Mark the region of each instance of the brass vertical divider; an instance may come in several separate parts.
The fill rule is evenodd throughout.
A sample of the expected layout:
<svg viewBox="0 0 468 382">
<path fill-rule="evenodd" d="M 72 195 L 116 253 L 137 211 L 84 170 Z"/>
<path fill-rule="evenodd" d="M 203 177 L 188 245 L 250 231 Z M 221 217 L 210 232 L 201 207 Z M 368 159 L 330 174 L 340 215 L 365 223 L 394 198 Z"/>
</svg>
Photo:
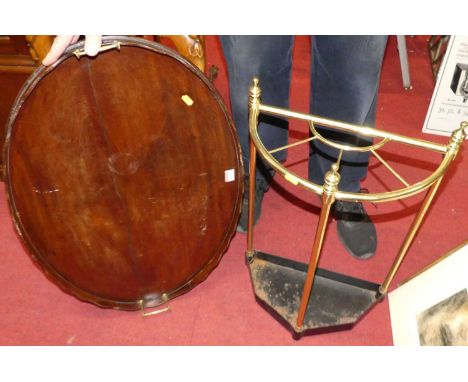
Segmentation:
<svg viewBox="0 0 468 382">
<path fill-rule="evenodd" d="M 384 202 L 402 199 L 428 190 L 420 208 L 409 229 L 389 272 L 381 285 L 375 284 L 374 295 L 376 300 L 382 298 L 387 292 L 389 286 L 402 263 L 432 203 L 447 170 L 456 157 L 465 138 L 468 121 L 461 122 L 460 127 L 453 132 L 447 145 L 443 145 L 375 129 L 363 126 L 359 126 L 262 104 L 260 100 L 261 91 L 258 79 L 255 78 L 249 90 L 249 123 L 250 141 L 249 208 L 246 258 L 251 265 L 258 254 L 261 261 L 272 261 L 280 267 L 287 263 L 294 269 L 298 267 L 287 260 L 264 254 L 256 251 L 253 246 L 254 209 L 256 161 L 257 154 L 287 181 L 296 186 L 298 185 L 320 196 L 322 200 L 322 207 L 309 262 L 307 266 L 305 279 L 296 315 L 292 322 L 287 315 L 283 316 L 297 333 L 302 332 L 304 321 L 314 285 L 315 277 L 332 205 L 337 200 L 356 202 Z M 382 141 L 367 147 L 353 147 L 335 143 L 324 138 L 312 127 L 311 132 L 314 138 L 303 140 L 302 144 L 316 138 L 323 143 L 345 151 L 375 151 L 391 141 L 440 153 L 444 156 L 440 165 L 432 174 L 422 181 L 412 184 L 402 181 L 406 187 L 400 189 L 377 193 L 352 193 L 337 190 L 340 179 L 339 171 L 339 161 L 333 164 L 325 177 L 323 186 L 316 184 L 293 173 L 282 165 L 273 157 L 272 153 L 295 145 L 287 145 L 279 149 L 267 150 L 260 139 L 258 132 L 258 117 L 260 113 L 287 118 L 291 118 L 306 121 L 313 127 L 313 123 L 333 128 L 339 131 L 349 132 L 373 138 L 378 138 Z M 400 180 L 400 176 L 384 162 L 385 167 Z M 256 286 L 257 290 L 264 281 L 260 275 Z M 263 296 L 265 302 L 271 296 Z M 281 305 L 283 314 L 286 306 Z M 274 302 L 269 306 L 274 307 Z"/>
</svg>

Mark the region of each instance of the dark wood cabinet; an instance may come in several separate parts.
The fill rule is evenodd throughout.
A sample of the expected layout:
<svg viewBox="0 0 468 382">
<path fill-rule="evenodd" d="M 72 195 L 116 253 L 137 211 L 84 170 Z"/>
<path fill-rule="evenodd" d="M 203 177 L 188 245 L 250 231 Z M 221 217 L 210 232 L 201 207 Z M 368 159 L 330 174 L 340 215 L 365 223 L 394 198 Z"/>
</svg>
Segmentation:
<svg viewBox="0 0 468 382">
<path fill-rule="evenodd" d="M 32 73 L 36 67 L 45 56 L 48 51 L 49 50 L 53 40 L 53 36 L 45 35 L 28 35 L 0 35 L 0 73 Z"/>
<path fill-rule="evenodd" d="M 36 61 L 30 56 L 28 43 L 25 36 L 0 36 L 0 72 L 17 73 L 30 73 L 36 68 Z"/>
<path fill-rule="evenodd" d="M 28 77 L 38 66 L 49 50 L 53 40 L 53 36 L 43 35 L 0 35 L 0 148 L 3 148 L 4 140 L 4 130 L 10 110 L 13 104 L 14 100 L 20 89 Z M 3 160 L 2 155 L 0 155 L 0 180 L 3 180 L 4 173 Z"/>
</svg>

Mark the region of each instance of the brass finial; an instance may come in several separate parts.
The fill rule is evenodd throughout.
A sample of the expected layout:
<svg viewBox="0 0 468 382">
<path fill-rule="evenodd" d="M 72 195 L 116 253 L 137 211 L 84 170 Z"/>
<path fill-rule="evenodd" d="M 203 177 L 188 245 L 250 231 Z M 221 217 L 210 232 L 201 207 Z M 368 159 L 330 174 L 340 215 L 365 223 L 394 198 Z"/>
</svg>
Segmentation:
<svg viewBox="0 0 468 382">
<path fill-rule="evenodd" d="M 468 128 L 468 121 L 462 121 L 460 124 L 460 129 L 466 130 L 464 129 Z"/>
<path fill-rule="evenodd" d="M 258 84 L 259 84 L 259 79 L 255 77 L 252 81 L 252 85 L 249 90 L 249 102 L 250 106 L 255 106 L 259 103 L 259 99 L 261 95 L 261 90 Z"/>
<path fill-rule="evenodd" d="M 468 122 L 466 121 L 462 121 L 459 128 L 453 131 L 451 138 L 448 144 L 448 149 L 451 150 L 458 151 L 461 144 L 465 139 L 468 133 L 464 130 L 468 128 Z"/>
<path fill-rule="evenodd" d="M 330 170 L 326 173 L 324 181 L 324 190 L 326 194 L 334 194 L 340 181 L 339 167 L 338 163 L 333 163 Z"/>
</svg>

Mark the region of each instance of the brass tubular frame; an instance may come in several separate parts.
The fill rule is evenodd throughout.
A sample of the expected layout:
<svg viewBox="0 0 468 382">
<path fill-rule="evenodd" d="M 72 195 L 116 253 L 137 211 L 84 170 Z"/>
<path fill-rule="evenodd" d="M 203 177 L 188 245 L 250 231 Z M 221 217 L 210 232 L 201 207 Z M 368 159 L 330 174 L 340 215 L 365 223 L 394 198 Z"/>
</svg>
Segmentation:
<svg viewBox="0 0 468 382">
<path fill-rule="evenodd" d="M 399 180 L 407 187 L 410 187 L 410 184 L 399 174 L 374 150 L 370 150 L 370 151 L 386 168 Z"/>
<path fill-rule="evenodd" d="M 257 151 L 254 142 L 250 139 L 250 150 L 249 173 L 249 193 L 248 216 L 247 243 L 246 259 L 249 262 L 253 260 L 253 236 L 254 214 L 255 181 L 256 167 L 256 161 Z M 260 101 L 261 90 L 258 86 L 258 79 L 254 79 L 252 87 L 249 90 L 249 128 L 252 129 L 252 126 L 257 126 L 259 112 L 258 108 Z"/>
<path fill-rule="evenodd" d="M 289 118 L 307 121 L 324 126 L 333 128 L 339 130 L 353 133 L 374 138 L 388 138 L 389 140 L 420 147 L 443 153 L 447 152 L 447 146 L 428 141 L 412 138 L 397 134 L 368 127 L 355 125 L 339 121 L 303 113 L 291 111 L 287 109 L 261 104 L 259 106 L 259 111 L 266 114 Z"/>
<path fill-rule="evenodd" d="M 256 162 L 257 153 L 276 171 L 292 184 L 301 186 L 321 196 L 323 204 L 317 228 L 306 278 L 297 317 L 296 326 L 298 330 L 302 327 L 313 285 L 314 278 L 324 239 L 326 232 L 330 209 L 335 200 L 373 202 L 384 202 L 405 198 L 429 189 L 416 216 L 413 221 L 387 276 L 379 289 L 380 296 L 386 294 L 389 286 L 401 264 L 436 194 L 445 173 L 452 162 L 456 157 L 462 143 L 466 137 L 465 129 L 468 129 L 468 122 L 463 121 L 458 129 L 454 131 L 447 145 L 443 145 L 423 140 L 408 137 L 368 127 L 359 126 L 307 114 L 290 111 L 286 109 L 261 104 L 260 100 L 261 90 L 255 77 L 249 92 L 250 171 L 249 182 L 249 215 L 246 258 L 253 262 L 253 215 Z M 341 148 L 338 162 L 332 165 L 331 170 L 326 174 L 323 186 L 316 184 L 295 174 L 280 164 L 271 154 L 279 149 L 268 151 L 260 139 L 258 132 L 258 117 L 260 113 L 307 121 L 311 127 L 315 123 L 342 131 L 349 132 L 373 138 L 382 138 L 381 142 L 367 147 L 367 151 L 372 152 L 394 176 L 398 178 L 406 187 L 398 190 L 378 193 L 352 193 L 339 191 L 338 186 L 340 178 L 338 172 L 341 156 L 345 147 Z M 427 178 L 412 185 L 408 183 L 374 151 L 390 141 L 433 151 L 443 154 L 443 158 L 438 168 Z M 294 144 L 281 147 L 280 149 L 295 146 Z M 310 129 L 313 135 L 315 129 Z M 299 142 L 304 143 L 311 139 Z"/>
<path fill-rule="evenodd" d="M 414 219 L 406 236 L 397 256 L 394 261 L 389 272 L 386 277 L 383 283 L 379 288 L 379 293 L 382 295 L 386 294 L 389 286 L 401 264 L 406 255 L 413 240 L 426 214 L 437 191 L 443 178 L 442 176 L 430 189 L 425 197 L 421 206 L 418 213 Z"/>
<path fill-rule="evenodd" d="M 437 170 L 427 178 L 408 187 L 392 191 L 377 193 L 355 193 L 339 191 L 336 192 L 336 199 L 347 201 L 364 202 L 372 202 L 376 203 L 396 200 L 415 195 L 431 186 L 439 178 L 444 174 L 451 163 L 455 158 L 458 151 L 448 150 L 448 146 L 427 141 L 403 136 L 367 127 L 358 126 L 311 115 L 289 111 L 285 109 L 259 104 L 255 107 L 258 113 L 262 112 L 272 115 L 289 118 L 293 118 L 308 121 L 326 126 L 335 128 L 342 131 L 351 132 L 370 137 L 376 137 L 417 147 L 434 151 L 445 154 L 443 159 Z M 282 166 L 268 151 L 264 146 L 258 134 L 256 121 L 250 124 L 250 136 L 256 146 L 257 151 L 270 166 L 287 180 L 296 185 L 300 185 L 305 188 L 319 195 L 323 193 L 322 186 L 298 176 Z"/>
<path fill-rule="evenodd" d="M 324 192 L 322 196 L 322 201 L 323 205 L 321 211 L 319 221 L 317 228 L 307 273 L 304 285 L 296 323 L 296 329 L 301 329 L 303 324 L 309 300 L 313 285 L 314 278 L 318 263 L 326 231 L 330 211 L 331 207 L 335 200 L 335 194 L 340 180 L 340 176 L 338 173 L 338 163 L 334 163 L 332 167 L 331 171 L 327 173 L 325 179 Z"/>
<path fill-rule="evenodd" d="M 293 147 L 300 145 L 304 143 L 312 141 L 318 138 L 314 136 L 297 142 L 280 147 L 269 151 L 267 151 L 271 154 Z"/>
<path fill-rule="evenodd" d="M 248 214 L 247 245 L 247 256 L 249 263 L 252 259 L 253 255 L 253 236 L 254 214 L 254 205 L 255 191 L 255 187 L 256 155 L 256 150 L 255 146 L 251 141 L 250 146 L 250 161 L 249 184 L 249 193 Z"/>
<path fill-rule="evenodd" d="M 353 146 L 337 143 L 333 141 L 327 139 L 320 134 L 316 129 L 313 122 L 309 121 L 309 128 L 314 137 L 315 137 L 325 144 L 343 151 L 347 151 L 364 152 L 375 150 L 383 146 L 391 140 L 389 138 L 385 138 L 378 142 L 374 144 L 367 146 L 359 147 L 361 146 Z"/>
</svg>

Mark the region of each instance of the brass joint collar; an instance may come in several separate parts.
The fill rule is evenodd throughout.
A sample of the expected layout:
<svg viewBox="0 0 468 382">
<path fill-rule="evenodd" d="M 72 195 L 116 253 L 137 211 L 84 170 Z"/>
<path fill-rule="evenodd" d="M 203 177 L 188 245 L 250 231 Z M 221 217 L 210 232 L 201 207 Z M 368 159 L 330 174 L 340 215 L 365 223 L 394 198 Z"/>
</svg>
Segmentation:
<svg viewBox="0 0 468 382">
<path fill-rule="evenodd" d="M 337 189 L 337 187 L 340 181 L 340 175 L 338 171 L 338 164 L 334 163 L 331 167 L 331 170 L 326 173 L 324 181 L 324 192 L 329 195 L 335 193 Z"/>
<path fill-rule="evenodd" d="M 454 130 L 447 146 L 448 150 L 457 153 L 462 143 L 466 138 L 467 133 L 465 131 L 466 128 L 468 128 L 468 122 L 464 121 L 462 121 L 458 129 Z"/>
<path fill-rule="evenodd" d="M 261 96 L 261 90 L 259 86 L 258 85 L 259 81 L 258 78 L 254 78 L 252 82 L 252 86 L 249 89 L 249 105 L 252 106 L 258 106 L 259 104 L 259 100 Z"/>
</svg>

